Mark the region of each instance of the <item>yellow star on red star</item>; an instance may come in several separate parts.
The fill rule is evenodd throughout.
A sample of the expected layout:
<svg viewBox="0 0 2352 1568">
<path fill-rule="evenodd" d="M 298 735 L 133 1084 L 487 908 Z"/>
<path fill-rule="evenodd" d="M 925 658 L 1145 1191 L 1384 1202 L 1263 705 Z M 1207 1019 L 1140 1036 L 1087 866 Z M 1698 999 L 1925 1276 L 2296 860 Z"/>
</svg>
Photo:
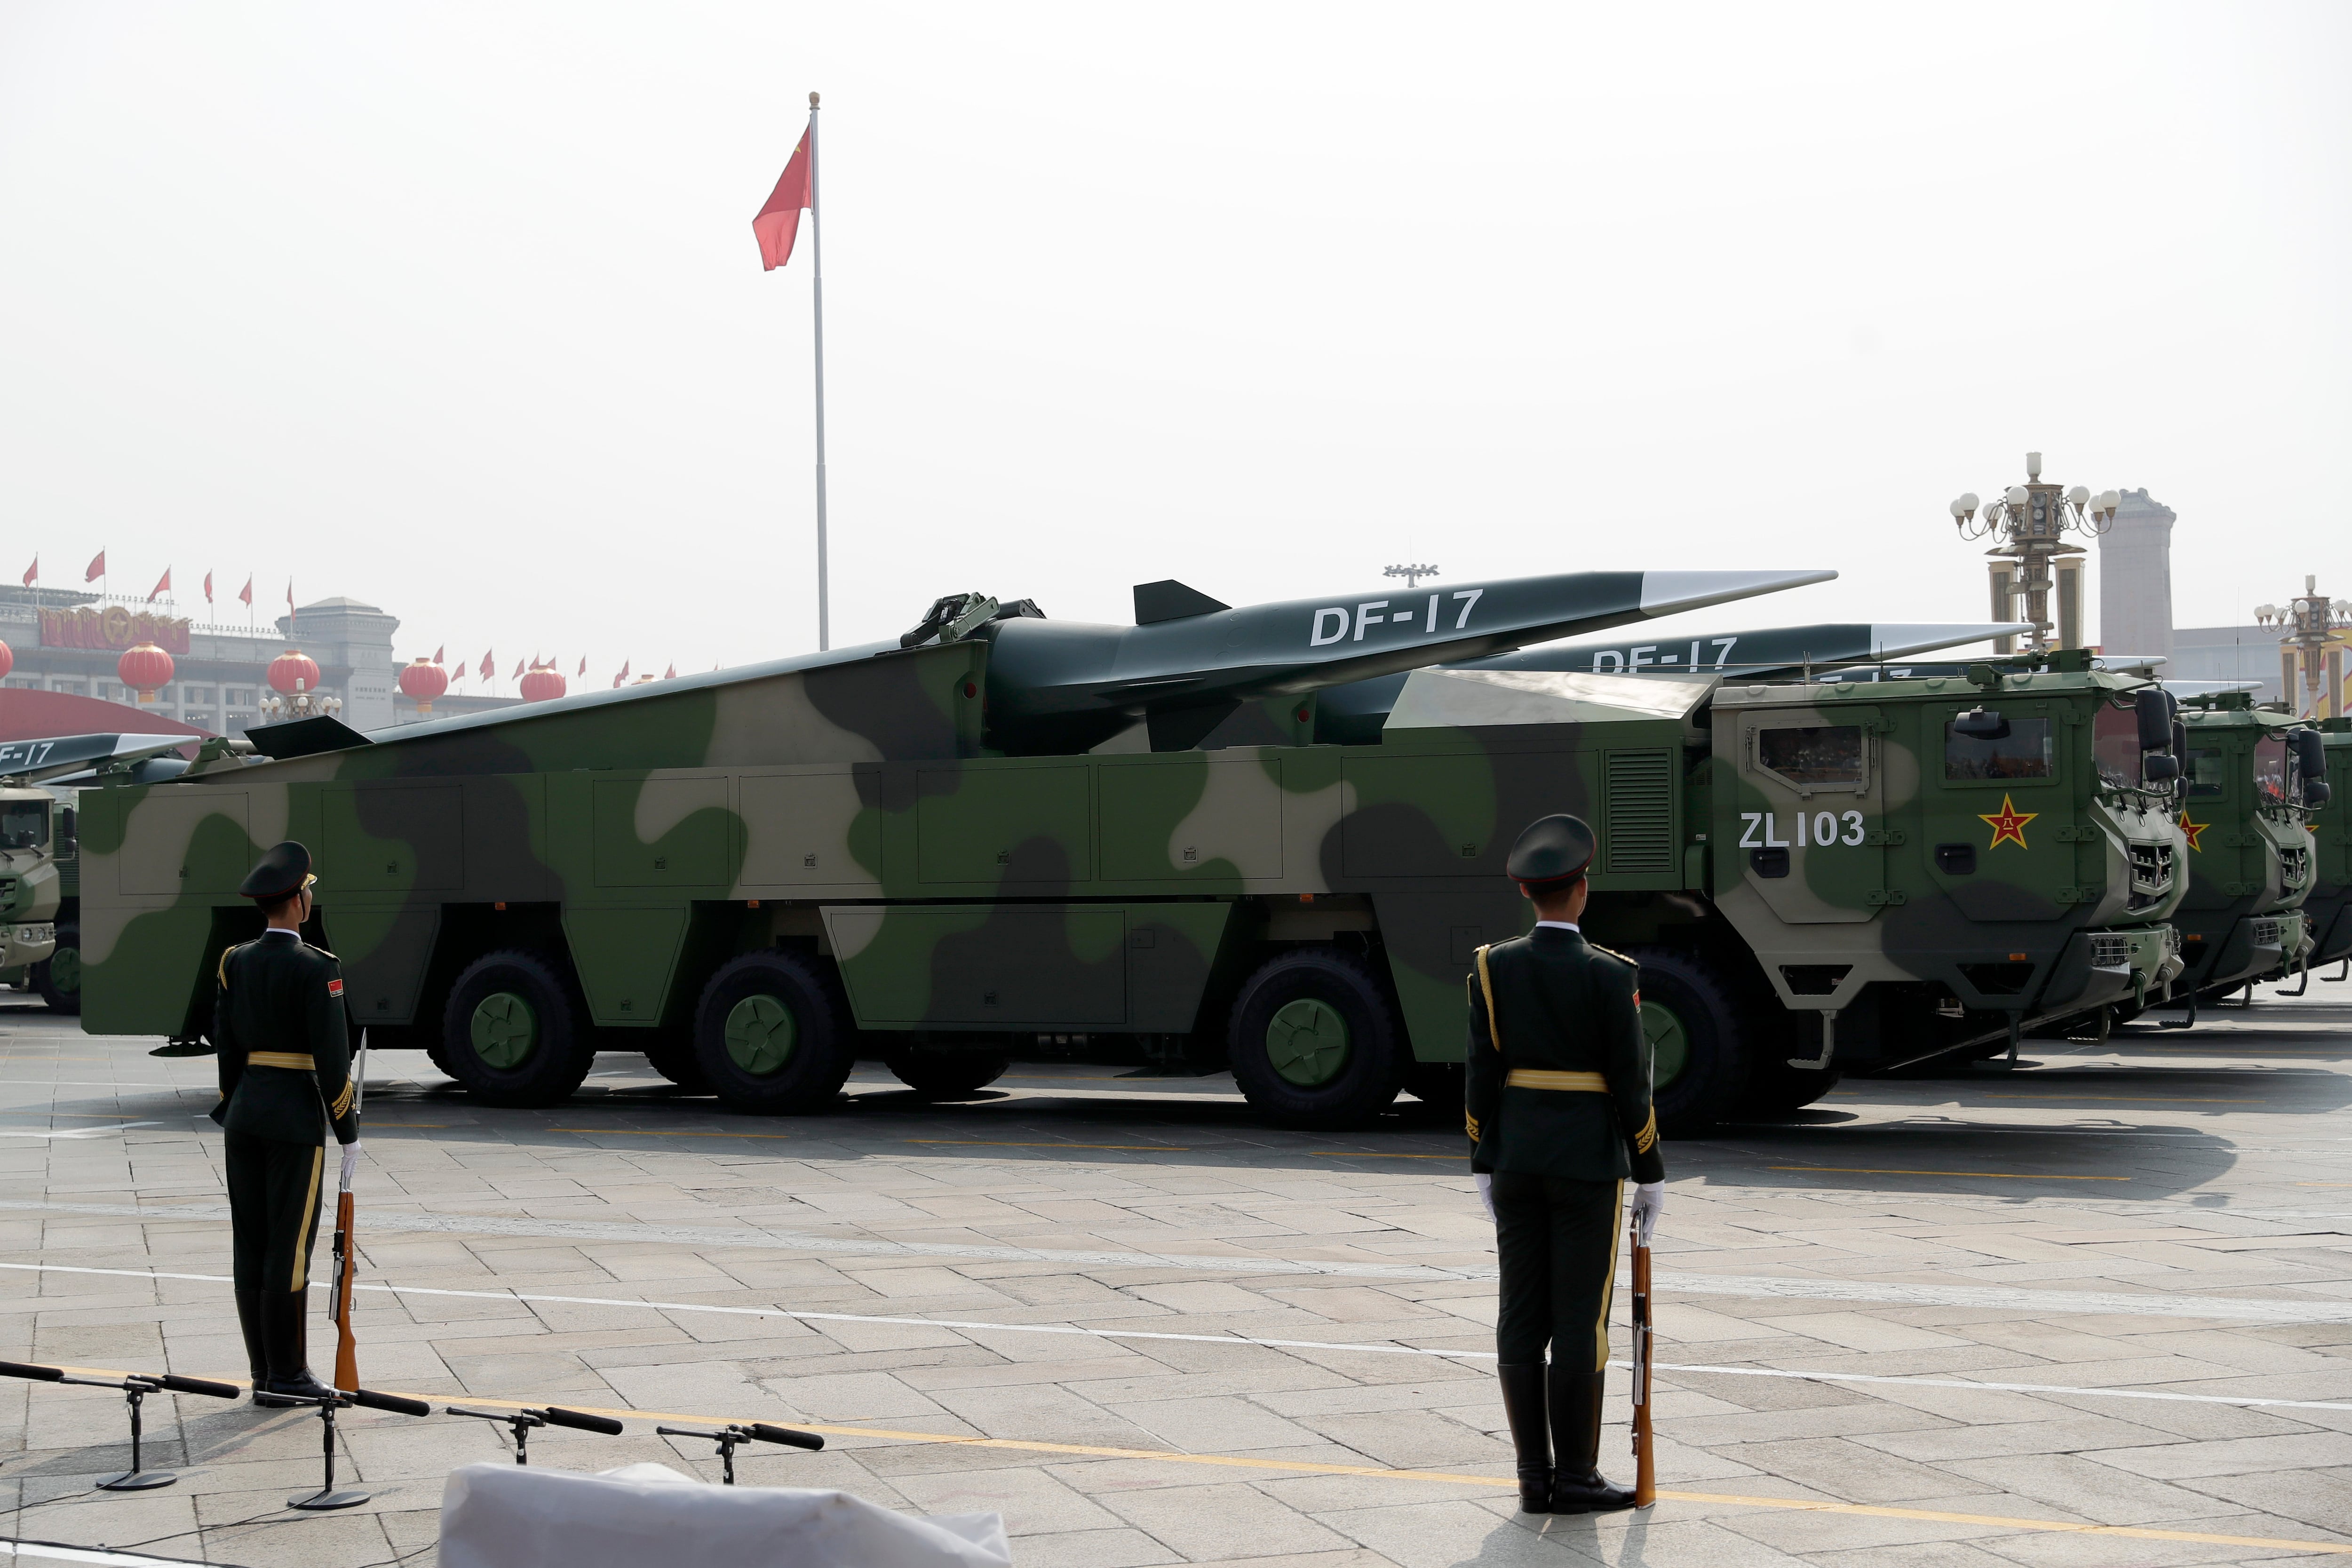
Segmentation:
<svg viewBox="0 0 2352 1568">
<path fill-rule="evenodd" d="M 2005 842 L 2014 842 L 2021 849 L 2029 848 L 2023 831 L 2026 825 L 2037 817 L 2040 813 L 2021 813 L 2015 807 L 2010 795 L 2005 793 L 2001 810 L 1997 814 L 1979 814 L 1980 818 L 1994 829 L 1989 848 L 1997 848 Z"/>
<path fill-rule="evenodd" d="M 2202 853 L 2200 840 L 2201 834 L 2210 824 L 2198 824 L 2191 821 L 2187 811 L 2183 808 L 2179 819 L 2179 826 L 2187 838 L 2190 849 Z"/>
</svg>

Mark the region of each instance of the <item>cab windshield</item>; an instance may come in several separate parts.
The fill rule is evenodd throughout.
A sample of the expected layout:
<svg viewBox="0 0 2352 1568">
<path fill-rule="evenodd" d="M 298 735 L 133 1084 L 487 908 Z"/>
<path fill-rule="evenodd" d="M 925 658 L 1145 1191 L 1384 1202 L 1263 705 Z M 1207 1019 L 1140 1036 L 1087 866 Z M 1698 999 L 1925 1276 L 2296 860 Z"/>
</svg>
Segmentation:
<svg viewBox="0 0 2352 1568">
<path fill-rule="evenodd" d="M 1945 725 L 1945 776 L 1949 781 L 2042 779 L 2055 773 L 2053 729 L 2051 720 L 2017 718 L 2000 727 L 2004 732 L 1989 735 L 1962 735 L 1952 721 Z"/>
<path fill-rule="evenodd" d="M 2211 747 L 2197 747 L 2190 750 L 2185 763 L 2188 795 L 2194 797 L 2220 797 L 2227 793 L 2226 774 L 2227 751 Z"/>
<path fill-rule="evenodd" d="M 2256 742 L 2253 751 L 2253 775 L 2258 806 L 2284 806 L 2288 804 L 2287 742 L 2284 734 L 2265 734 Z"/>
<path fill-rule="evenodd" d="M 36 800 L 0 801 L 0 849 L 31 849 L 44 847 L 48 841 L 48 809 L 47 801 Z"/>
</svg>

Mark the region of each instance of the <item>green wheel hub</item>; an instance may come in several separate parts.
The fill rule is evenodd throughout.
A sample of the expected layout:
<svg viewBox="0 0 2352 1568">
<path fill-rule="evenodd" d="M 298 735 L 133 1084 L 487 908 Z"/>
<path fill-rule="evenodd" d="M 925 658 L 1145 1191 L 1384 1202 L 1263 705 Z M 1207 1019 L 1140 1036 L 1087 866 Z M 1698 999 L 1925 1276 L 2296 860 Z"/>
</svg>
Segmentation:
<svg viewBox="0 0 2352 1568">
<path fill-rule="evenodd" d="M 736 1066 L 750 1076 L 770 1077 L 783 1068 L 795 1048 L 797 1031 L 792 1011 L 777 997 L 760 993 L 737 1003 L 728 1015 L 724 1034 L 728 1054 Z"/>
<path fill-rule="evenodd" d="M 1641 1021 L 1652 1055 L 1654 1089 L 1663 1089 L 1675 1080 L 1687 1067 L 1690 1047 L 1688 1034 L 1680 1017 L 1670 1009 L 1656 1001 L 1645 1000 L 1641 1004 Z"/>
<path fill-rule="evenodd" d="M 510 992 L 499 991 L 484 997 L 474 1009 L 469 1026 L 471 1043 L 478 1057 L 491 1068 L 506 1071 L 520 1065 L 532 1055 L 541 1040 L 540 1024 L 534 1010 L 523 997 Z"/>
<path fill-rule="evenodd" d="M 81 988 L 82 963 L 78 947 L 60 945 L 54 949 L 49 963 L 49 978 L 52 987 L 61 994 L 77 994 Z"/>
<path fill-rule="evenodd" d="M 1283 1080 L 1301 1088 L 1316 1088 L 1329 1082 L 1345 1068 L 1349 1057 L 1349 1035 L 1345 1017 L 1332 1005 L 1316 998 L 1298 998 L 1277 1009 L 1266 1026 L 1265 1044 L 1269 1064 Z"/>
</svg>

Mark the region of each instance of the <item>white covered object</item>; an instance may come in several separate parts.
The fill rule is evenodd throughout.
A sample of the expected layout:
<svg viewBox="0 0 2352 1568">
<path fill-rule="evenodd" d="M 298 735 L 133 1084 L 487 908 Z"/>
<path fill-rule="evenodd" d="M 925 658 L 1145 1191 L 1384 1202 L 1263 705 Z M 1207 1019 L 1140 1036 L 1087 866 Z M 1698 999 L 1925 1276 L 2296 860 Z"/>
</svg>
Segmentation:
<svg viewBox="0 0 2352 1568">
<path fill-rule="evenodd" d="M 477 1463 L 453 1469 L 445 1485 L 439 1540 L 440 1568 L 1009 1568 L 1012 1559 L 999 1514 L 915 1516 L 897 1512 L 836 1489 L 726 1487 L 705 1483 L 657 1464 L 642 1463 L 594 1475 L 506 1464 Z"/>
</svg>

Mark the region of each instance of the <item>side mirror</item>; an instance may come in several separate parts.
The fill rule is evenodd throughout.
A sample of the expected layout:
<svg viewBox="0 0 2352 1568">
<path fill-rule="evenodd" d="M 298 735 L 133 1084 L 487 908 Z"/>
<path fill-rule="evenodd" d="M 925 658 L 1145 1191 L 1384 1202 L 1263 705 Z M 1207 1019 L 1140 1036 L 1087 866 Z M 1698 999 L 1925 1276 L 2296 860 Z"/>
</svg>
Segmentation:
<svg viewBox="0 0 2352 1568">
<path fill-rule="evenodd" d="M 2150 752 L 2143 757 L 2143 776 L 2148 784 L 2168 784 L 2178 780 L 2181 771 L 2179 760 L 2168 752 Z"/>
<path fill-rule="evenodd" d="M 2188 731 L 2184 721 L 2175 716 L 2170 726 L 2171 744 L 2169 749 L 2174 756 L 2181 761 L 2185 767 L 2189 755 Z"/>
<path fill-rule="evenodd" d="M 2167 693 L 2156 687 L 2141 690 L 2137 696 L 2136 704 L 2139 747 L 2145 753 L 2168 751 L 2171 739 L 2171 715 Z"/>
<path fill-rule="evenodd" d="M 2311 779 L 2304 784 L 2304 804 L 2307 809 L 2317 810 L 2326 805 L 2332 793 L 2330 784 L 2324 779 Z"/>
<path fill-rule="evenodd" d="M 2305 729 L 2293 731 L 2289 738 L 2295 758 L 2297 772 L 2306 781 L 2324 780 L 2327 773 L 2325 742 L 2320 732 L 2315 730 Z"/>
<path fill-rule="evenodd" d="M 2011 733 L 2010 726 L 1999 710 L 1988 710 L 1980 706 L 1976 709 L 1958 715 L 1951 722 L 1952 731 L 1957 735 L 1975 740 L 1996 741 L 2009 738 Z"/>
<path fill-rule="evenodd" d="M 76 808 L 69 806 L 61 809 L 58 842 L 53 848 L 56 853 L 78 853 L 78 813 Z"/>
</svg>

